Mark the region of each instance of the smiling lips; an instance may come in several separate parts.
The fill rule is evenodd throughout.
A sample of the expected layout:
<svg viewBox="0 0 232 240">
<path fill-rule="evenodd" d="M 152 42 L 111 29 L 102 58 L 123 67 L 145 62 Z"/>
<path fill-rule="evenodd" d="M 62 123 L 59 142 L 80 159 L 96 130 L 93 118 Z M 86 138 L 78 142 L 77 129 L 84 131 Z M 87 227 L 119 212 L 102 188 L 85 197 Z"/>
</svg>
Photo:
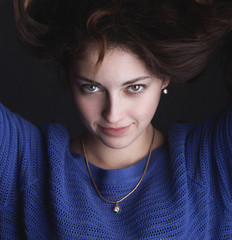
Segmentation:
<svg viewBox="0 0 232 240">
<path fill-rule="evenodd" d="M 114 136 L 118 136 L 122 135 L 126 132 L 128 132 L 126 131 L 130 128 L 130 124 L 129 126 L 117 128 L 107 128 L 101 127 L 101 128 L 105 134 L 106 133 L 107 135 Z"/>
</svg>

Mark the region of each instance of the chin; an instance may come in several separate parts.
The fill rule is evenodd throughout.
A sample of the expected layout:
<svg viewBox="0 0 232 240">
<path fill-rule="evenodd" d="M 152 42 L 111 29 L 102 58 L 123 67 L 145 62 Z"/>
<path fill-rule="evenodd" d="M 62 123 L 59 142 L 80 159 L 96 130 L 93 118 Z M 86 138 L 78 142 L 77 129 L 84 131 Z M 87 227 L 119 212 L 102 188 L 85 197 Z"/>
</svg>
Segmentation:
<svg viewBox="0 0 232 240">
<path fill-rule="evenodd" d="M 133 141 L 129 141 L 129 138 L 127 141 L 126 139 L 124 140 L 120 138 L 108 139 L 100 138 L 99 140 L 106 146 L 109 148 L 117 150 L 117 149 L 120 150 L 118 149 L 123 149 L 129 146 Z"/>
</svg>

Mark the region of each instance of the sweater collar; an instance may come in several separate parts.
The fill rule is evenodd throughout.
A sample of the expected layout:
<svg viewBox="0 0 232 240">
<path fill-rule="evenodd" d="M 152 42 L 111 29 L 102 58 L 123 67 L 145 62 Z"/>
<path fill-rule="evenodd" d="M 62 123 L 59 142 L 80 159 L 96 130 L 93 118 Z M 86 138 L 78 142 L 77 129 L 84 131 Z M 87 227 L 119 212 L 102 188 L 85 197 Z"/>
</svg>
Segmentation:
<svg viewBox="0 0 232 240">
<path fill-rule="evenodd" d="M 111 185 L 124 185 L 137 183 L 142 175 L 147 160 L 147 156 L 135 164 L 125 168 L 121 169 L 106 170 L 98 167 L 93 164 L 89 163 L 90 169 L 94 179 L 95 179 L 96 184 Z M 144 178 L 150 175 L 149 171 L 150 173 L 155 168 L 159 161 L 164 155 L 166 151 L 166 143 L 157 148 L 152 151 L 150 160 L 147 172 Z M 70 157 L 76 170 L 82 173 L 84 177 L 90 178 L 86 165 L 84 157 L 82 155 L 71 153 Z"/>
</svg>

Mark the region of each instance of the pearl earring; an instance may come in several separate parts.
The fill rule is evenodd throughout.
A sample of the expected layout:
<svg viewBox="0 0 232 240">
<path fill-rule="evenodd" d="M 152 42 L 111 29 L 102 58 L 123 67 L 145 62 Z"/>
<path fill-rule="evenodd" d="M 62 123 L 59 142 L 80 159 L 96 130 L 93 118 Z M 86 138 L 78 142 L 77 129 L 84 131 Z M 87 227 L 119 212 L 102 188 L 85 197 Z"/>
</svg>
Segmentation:
<svg viewBox="0 0 232 240">
<path fill-rule="evenodd" d="M 163 89 L 163 94 L 167 95 L 168 94 L 168 90 L 166 89 L 167 88 Z"/>
</svg>

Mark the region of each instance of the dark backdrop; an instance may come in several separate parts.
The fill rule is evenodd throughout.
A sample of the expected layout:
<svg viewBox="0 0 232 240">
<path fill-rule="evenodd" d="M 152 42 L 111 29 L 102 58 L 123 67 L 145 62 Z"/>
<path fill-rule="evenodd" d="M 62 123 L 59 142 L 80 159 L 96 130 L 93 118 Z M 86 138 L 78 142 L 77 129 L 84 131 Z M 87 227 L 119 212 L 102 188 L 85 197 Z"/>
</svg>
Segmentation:
<svg viewBox="0 0 232 240">
<path fill-rule="evenodd" d="M 66 125 L 73 136 L 80 133 L 83 127 L 76 113 L 69 91 L 65 90 L 61 83 L 57 82 L 57 77 L 54 73 L 49 71 L 47 67 L 23 50 L 18 41 L 14 24 L 12 0 L 0 0 L 0 95 L 0 101 L 14 112 L 16 112 L 26 119 L 36 124 L 45 123 L 51 121 L 56 121 Z M 166 131 L 169 125 L 179 119 L 194 122 L 199 122 L 223 108 L 227 104 L 228 96 L 222 81 L 221 71 L 216 60 L 213 60 L 205 71 L 197 78 L 193 81 L 183 86 L 174 87 L 170 87 L 168 95 L 162 96 L 161 102 L 154 120 L 154 124 L 164 131 Z"/>
</svg>

